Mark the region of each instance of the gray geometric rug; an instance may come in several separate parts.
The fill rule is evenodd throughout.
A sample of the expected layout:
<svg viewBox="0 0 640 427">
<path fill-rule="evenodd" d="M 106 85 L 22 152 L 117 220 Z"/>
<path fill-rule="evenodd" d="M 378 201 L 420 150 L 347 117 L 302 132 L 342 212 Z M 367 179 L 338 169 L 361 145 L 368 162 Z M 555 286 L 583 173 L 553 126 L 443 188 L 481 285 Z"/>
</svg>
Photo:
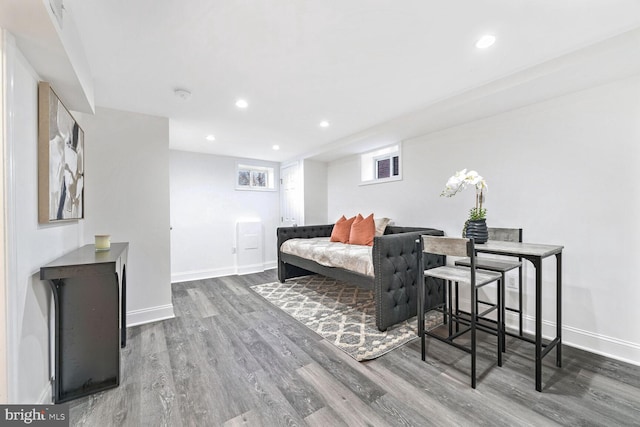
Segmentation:
<svg viewBox="0 0 640 427">
<path fill-rule="evenodd" d="M 379 331 L 375 325 L 373 292 L 356 286 L 320 275 L 312 275 L 287 280 L 284 284 L 279 282 L 257 285 L 250 287 L 268 301 L 314 331 L 358 361 L 374 359 L 417 338 L 416 331 L 416 317 L 388 328 L 385 332 Z"/>
</svg>

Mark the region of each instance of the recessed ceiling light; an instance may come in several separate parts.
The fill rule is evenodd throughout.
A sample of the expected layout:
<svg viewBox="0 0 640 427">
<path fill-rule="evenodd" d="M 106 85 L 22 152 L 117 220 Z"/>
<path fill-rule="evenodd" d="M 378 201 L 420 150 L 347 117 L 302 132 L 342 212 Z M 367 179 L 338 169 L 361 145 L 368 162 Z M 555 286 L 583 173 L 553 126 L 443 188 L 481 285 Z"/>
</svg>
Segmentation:
<svg viewBox="0 0 640 427">
<path fill-rule="evenodd" d="M 496 37 L 495 36 L 490 34 L 485 34 L 487 35 L 483 35 L 476 43 L 475 46 L 480 49 L 484 49 L 489 47 L 493 45 L 496 41 Z"/>
<path fill-rule="evenodd" d="M 207 135 L 205 139 L 208 141 L 215 141 L 215 136 L 211 134 L 210 134 L 208 135 Z"/>
<path fill-rule="evenodd" d="M 248 103 L 246 100 L 242 99 L 238 99 L 235 104 L 237 108 L 244 109 L 248 107 Z"/>
<path fill-rule="evenodd" d="M 278 149 L 279 151 L 280 147 L 279 145 L 274 145 L 273 144 L 272 149 L 277 151 Z"/>
<path fill-rule="evenodd" d="M 329 125 L 330 125 L 328 121 L 324 120 L 319 123 L 319 125 L 320 127 L 325 128 L 329 127 Z"/>
</svg>

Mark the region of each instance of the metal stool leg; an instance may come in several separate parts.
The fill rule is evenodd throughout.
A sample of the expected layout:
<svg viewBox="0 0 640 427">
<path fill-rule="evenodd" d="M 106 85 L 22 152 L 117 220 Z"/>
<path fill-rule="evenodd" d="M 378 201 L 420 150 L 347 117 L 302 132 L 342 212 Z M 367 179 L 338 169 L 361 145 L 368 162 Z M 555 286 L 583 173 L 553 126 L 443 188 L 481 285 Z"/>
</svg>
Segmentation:
<svg viewBox="0 0 640 427">
<path fill-rule="evenodd" d="M 476 387 L 476 323 L 477 313 L 475 308 L 476 306 L 475 289 L 471 289 L 471 318 L 470 322 L 471 330 L 471 371 L 472 383 L 471 385 L 474 390 Z"/>
<path fill-rule="evenodd" d="M 521 265 L 518 272 L 519 276 L 518 292 L 519 292 L 518 299 L 518 303 L 519 325 L 519 334 L 521 338 L 523 335 L 523 305 L 522 301 L 523 297 L 522 298 L 523 292 L 522 290 L 523 286 L 523 268 Z M 518 259 L 522 262 L 522 257 Z"/>
<path fill-rule="evenodd" d="M 451 317 L 452 309 L 452 302 L 451 281 L 447 281 L 448 293 L 449 297 L 448 298 L 448 303 L 447 308 L 449 316 L 449 322 L 448 327 L 449 331 L 449 335 L 450 337 L 453 333 L 452 329 L 454 320 L 452 316 Z M 456 322 L 457 324 L 457 320 L 456 318 Z"/>
<path fill-rule="evenodd" d="M 501 280 L 499 285 L 500 289 L 499 292 L 500 296 L 499 303 L 499 312 L 501 316 L 501 322 L 499 322 L 502 330 L 502 351 L 505 352 L 506 350 L 506 340 L 504 332 L 506 329 L 506 302 L 505 289 L 506 275 L 503 271 L 501 275 Z"/>
<path fill-rule="evenodd" d="M 447 317 L 446 305 L 448 296 L 450 294 L 447 290 L 447 285 L 443 280 L 443 293 L 444 293 L 443 297 L 443 301 L 444 305 L 442 310 L 443 316 L 443 323 L 446 324 L 450 321 Z"/>
<path fill-rule="evenodd" d="M 456 325 L 456 333 L 459 332 L 460 328 L 459 322 L 458 320 L 460 315 L 459 306 L 459 286 L 458 282 L 455 282 L 455 305 Z"/>
<path fill-rule="evenodd" d="M 503 273 L 502 278 L 497 284 L 497 300 L 498 304 L 497 315 L 497 327 L 498 361 L 498 366 L 501 367 L 503 359 L 502 354 L 505 350 L 504 349 L 505 336 L 504 331 L 504 275 Z"/>
</svg>

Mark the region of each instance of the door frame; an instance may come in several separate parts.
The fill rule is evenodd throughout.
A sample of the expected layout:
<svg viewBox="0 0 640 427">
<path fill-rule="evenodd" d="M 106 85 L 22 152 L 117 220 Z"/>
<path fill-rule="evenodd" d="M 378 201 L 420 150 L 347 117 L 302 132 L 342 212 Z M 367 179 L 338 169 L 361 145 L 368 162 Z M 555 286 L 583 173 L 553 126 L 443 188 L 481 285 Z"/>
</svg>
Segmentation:
<svg viewBox="0 0 640 427">
<path fill-rule="evenodd" d="M 5 42 L 6 38 L 5 31 L 0 28 L 0 56 L 1 60 L 0 67 L 0 205 L 2 212 L 0 219 L 0 331 L 0 404 L 9 402 L 8 371 L 8 324 L 8 305 L 7 301 L 8 291 L 8 247 L 9 243 L 7 229 L 7 222 L 6 185 L 9 178 L 7 174 L 9 170 L 6 164 L 7 160 L 7 131 L 5 123 L 5 115 L 7 98 L 4 93 L 7 86 L 5 55 L 6 47 Z"/>
</svg>

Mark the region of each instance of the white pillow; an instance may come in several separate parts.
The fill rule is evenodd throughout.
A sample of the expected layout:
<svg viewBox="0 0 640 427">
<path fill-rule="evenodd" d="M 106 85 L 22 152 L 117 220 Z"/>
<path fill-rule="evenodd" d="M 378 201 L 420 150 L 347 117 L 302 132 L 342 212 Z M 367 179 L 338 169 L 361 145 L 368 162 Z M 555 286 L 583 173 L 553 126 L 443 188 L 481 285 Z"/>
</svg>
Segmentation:
<svg viewBox="0 0 640 427">
<path fill-rule="evenodd" d="M 386 218 L 374 218 L 375 226 L 375 236 L 382 236 L 387 226 L 391 220 L 392 219 Z"/>
</svg>

